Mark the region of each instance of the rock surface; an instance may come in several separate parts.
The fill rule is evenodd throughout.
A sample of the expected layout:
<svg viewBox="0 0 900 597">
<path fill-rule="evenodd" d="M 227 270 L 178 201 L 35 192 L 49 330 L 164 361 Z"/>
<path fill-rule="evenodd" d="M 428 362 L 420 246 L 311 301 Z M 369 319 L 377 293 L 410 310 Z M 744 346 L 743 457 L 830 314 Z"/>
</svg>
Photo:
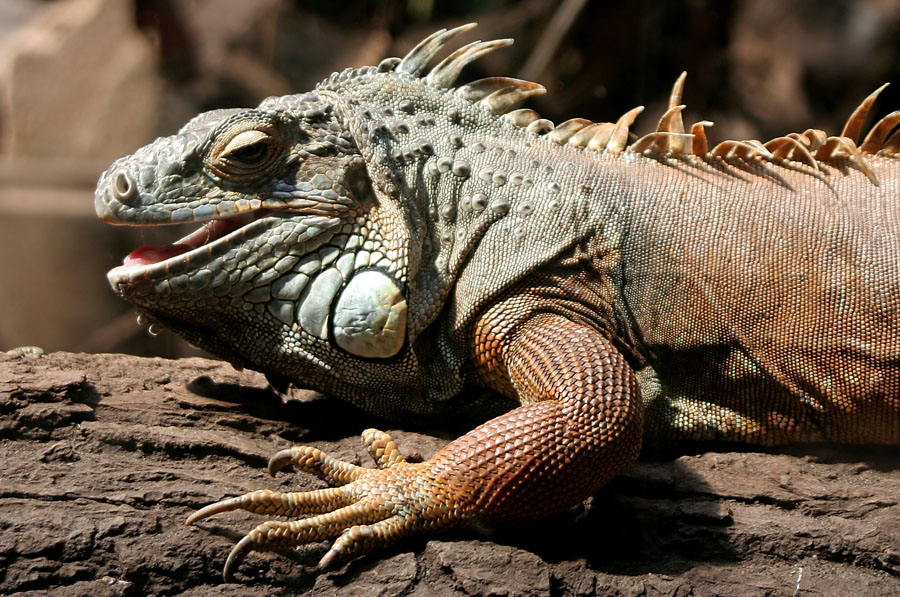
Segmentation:
<svg viewBox="0 0 900 597">
<path fill-rule="evenodd" d="M 235 371 L 224 363 L 197 358 L 170 361 L 108 354 L 93 355 L 19 350 L 0 355 L 0 594 L 83 595 L 334 595 L 900 595 L 900 454 L 897 448 L 806 447 L 776 452 L 700 452 L 646 456 L 582 507 L 548 521 L 512 529 L 458 533 L 414 540 L 321 574 L 314 569 L 325 543 L 281 554 L 252 554 L 238 571 L 239 584 L 221 585 L 221 568 L 232 545 L 261 520 L 246 513 L 229 513 L 186 528 L 182 522 L 191 511 L 212 501 L 254 489 L 311 489 L 322 485 L 315 479 L 283 473 L 273 480 L 263 471 L 268 455 L 295 442 L 313 443 L 338 457 L 368 464 L 357 434 L 367 426 L 387 426 L 335 401 L 300 391 L 285 400 L 271 392 L 261 374 Z M 401 431 L 388 428 L 407 455 L 429 456 L 461 429 Z"/>
</svg>

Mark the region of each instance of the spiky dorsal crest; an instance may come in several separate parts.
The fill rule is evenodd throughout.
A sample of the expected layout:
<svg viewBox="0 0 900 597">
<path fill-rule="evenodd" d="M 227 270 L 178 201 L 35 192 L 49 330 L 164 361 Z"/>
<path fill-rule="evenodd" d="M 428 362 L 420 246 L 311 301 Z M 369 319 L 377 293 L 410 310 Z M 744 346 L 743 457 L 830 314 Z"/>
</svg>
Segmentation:
<svg viewBox="0 0 900 597">
<path fill-rule="evenodd" d="M 401 59 L 395 69 L 399 72 L 404 72 L 417 77 L 448 41 L 458 35 L 475 27 L 476 23 L 470 23 L 450 30 L 442 29 L 425 38 Z"/>
<path fill-rule="evenodd" d="M 885 140 L 890 132 L 900 124 L 900 111 L 894 111 L 883 118 L 875 124 L 867 135 L 863 143 L 860 147 L 860 151 L 864 153 L 876 153 L 883 150 L 889 153 L 897 153 L 897 143 L 900 142 L 900 131 L 894 133 L 890 140 L 886 144 Z M 889 147 L 893 141 L 893 148 Z"/>
<path fill-rule="evenodd" d="M 471 82 L 455 88 L 455 93 L 466 100 L 480 105 L 517 126 L 554 143 L 593 152 L 617 155 L 625 152 L 641 154 L 647 157 L 697 159 L 710 162 L 766 162 L 781 165 L 805 166 L 817 173 L 821 165 L 836 160 L 850 160 L 877 186 L 878 181 L 865 160 L 865 155 L 900 156 L 900 129 L 900 110 L 890 113 L 875 124 L 859 146 L 859 138 L 865 121 L 877 97 L 888 84 L 883 85 L 867 97 L 852 113 L 838 136 L 828 136 L 824 131 L 812 129 L 775 138 L 765 143 L 757 140 L 724 140 L 710 149 L 705 129 L 714 123 L 704 120 L 695 122 L 686 133 L 682 115 L 685 105 L 681 103 L 686 75 L 684 71 L 674 83 L 666 111 L 660 119 L 656 129 L 628 144 L 633 123 L 644 106 L 639 106 L 627 112 L 614 122 L 596 123 L 580 118 L 571 119 L 557 125 L 529 109 L 511 110 L 517 103 L 547 90 L 537 83 L 504 77 L 492 77 Z M 350 70 L 332 76 L 325 84 L 351 78 L 367 72 L 398 72 L 422 79 L 425 84 L 450 91 L 464 67 L 484 55 L 512 43 L 511 39 L 472 42 L 454 51 L 423 76 L 424 70 L 450 40 L 476 26 L 473 22 L 450 30 L 442 29 L 424 39 L 402 58 L 388 58 L 374 68 Z"/>
<path fill-rule="evenodd" d="M 457 50 L 432 69 L 425 79 L 427 83 L 445 88 L 451 87 L 458 77 L 462 69 L 468 64 L 482 56 L 495 50 L 513 44 L 513 39 L 502 39 L 486 42 L 479 41 L 473 42 Z"/>
</svg>

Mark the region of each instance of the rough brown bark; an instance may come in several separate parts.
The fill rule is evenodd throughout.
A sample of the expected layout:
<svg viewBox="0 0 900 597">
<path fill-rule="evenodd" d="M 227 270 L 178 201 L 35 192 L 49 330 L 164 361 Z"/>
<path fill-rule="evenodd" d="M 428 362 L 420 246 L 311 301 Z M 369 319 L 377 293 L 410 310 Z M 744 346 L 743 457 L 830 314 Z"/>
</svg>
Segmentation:
<svg viewBox="0 0 900 597">
<path fill-rule="evenodd" d="M 0 352 L 0 594 L 34 591 L 54 595 L 292 595 L 297 594 L 428 595 L 894 595 L 900 593 L 900 456 L 898 448 L 807 447 L 772 453 L 714 452 L 645 457 L 581 508 L 545 522 L 505 530 L 468 532 L 410 541 L 393 550 L 357 560 L 323 574 L 313 568 L 326 549 L 322 543 L 284 554 L 251 555 L 238 572 L 243 584 L 220 585 L 221 568 L 231 545 L 260 520 L 246 513 L 230 513 L 186 528 L 182 521 L 196 508 L 223 497 L 265 487 L 281 490 L 320 488 L 318 480 L 286 474 L 270 479 L 263 468 L 269 454 L 292 443 L 312 443 L 338 457 L 369 464 L 357 435 L 364 427 L 385 425 L 332 400 L 299 391 L 285 404 L 257 373 L 236 372 L 224 363 L 196 358 L 172 361 L 125 356 L 54 353 L 37 358 Z M 428 457 L 452 435 L 390 430 L 404 452 Z"/>
</svg>

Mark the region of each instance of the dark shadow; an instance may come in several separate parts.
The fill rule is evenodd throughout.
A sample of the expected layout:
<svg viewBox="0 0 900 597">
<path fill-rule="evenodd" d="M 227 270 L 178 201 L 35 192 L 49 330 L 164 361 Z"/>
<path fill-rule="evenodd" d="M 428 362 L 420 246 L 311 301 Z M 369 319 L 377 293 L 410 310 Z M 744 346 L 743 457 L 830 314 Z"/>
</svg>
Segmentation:
<svg viewBox="0 0 900 597">
<path fill-rule="evenodd" d="M 402 429 L 448 439 L 464 434 L 478 425 L 515 407 L 515 402 L 496 394 L 476 393 L 467 401 L 460 401 L 455 410 L 438 420 L 400 421 L 384 418 L 366 412 L 350 403 L 312 391 L 298 390 L 299 399 L 285 398 L 270 387 L 265 389 L 237 384 L 217 382 L 204 374 L 187 383 L 187 389 L 198 396 L 237 405 L 242 413 L 265 420 L 296 423 L 303 426 L 303 430 L 298 430 L 296 437 L 285 437 L 292 441 L 334 441 L 358 434 L 368 427 L 383 429 Z M 206 408 L 212 410 L 221 409 L 211 402 Z"/>
<path fill-rule="evenodd" d="M 241 413 L 264 420 L 295 423 L 303 427 L 293 427 L 285 438 L 291 441 L 332 441 L 359 434 L 368 427 L 396 427 L 395 423 L 368 414 L 351 404 L 315 392 L 304 392 L 300 400 L 284 398 L 271 388 L 262 388 L 231 383 L 216 382 L 206 375 L 196 378 L 187 384 L 187 389 L 199 396 L 236 405 Z M 211 402 L 207 408 L 213 410 L 222 408 Z"/>
<path fill-rule="evenodd" d="M 588 502 L 570 511 L 540 522 L 509 528 L 496 529 L 490 540 L 530 551 L 551 564 L 585 558 L 590 568 L 601 573 L 636 575 L 651 573 L 662 574 L 680 574 L 696 566 L 699 560 L 707 564 L 737 560 L 728 531 L 732 521 L 725 508 L 702 481 L 675 462 L 662 463 L 663 467 L 678 469 L 656 479 L 651 470 L 657 463 L 651 463 L 645 468 L 640 460 L 628 473 L 615 479 L 604 487 Z M 690 492 L 676 489 L 673 479 L 677 477 L 679 486 L 690 485 Z"/>
</svg>

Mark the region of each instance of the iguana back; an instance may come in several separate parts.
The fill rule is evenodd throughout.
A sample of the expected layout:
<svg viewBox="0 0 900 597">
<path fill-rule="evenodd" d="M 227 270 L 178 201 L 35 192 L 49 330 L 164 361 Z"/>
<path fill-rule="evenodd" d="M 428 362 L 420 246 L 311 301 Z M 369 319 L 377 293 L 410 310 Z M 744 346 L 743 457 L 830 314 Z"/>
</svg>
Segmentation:
<svg viewBox="0 0 900 597">
<path fill-rule="evenodd" d="M 695 163 L 688 170 L 669 165 L 632 178 L 641 182 L 626 187 L 631 198 L 621 257 L 622 290 L 619 301 L 627 308 L 637 344 L 652 370 L 642 388 L 651 428 L 671 438 L 740 440 L 770 444 L 828 440 L 851 442 L 897 443 L 900 439 L 897 405 L 900 387 L 900 184 L 896 157 L 872 156 L 865 159 L 879 186 L 851 164 L 818 164 L 819 172 L 762 163 L 714 169 Z"/>
</svg>

